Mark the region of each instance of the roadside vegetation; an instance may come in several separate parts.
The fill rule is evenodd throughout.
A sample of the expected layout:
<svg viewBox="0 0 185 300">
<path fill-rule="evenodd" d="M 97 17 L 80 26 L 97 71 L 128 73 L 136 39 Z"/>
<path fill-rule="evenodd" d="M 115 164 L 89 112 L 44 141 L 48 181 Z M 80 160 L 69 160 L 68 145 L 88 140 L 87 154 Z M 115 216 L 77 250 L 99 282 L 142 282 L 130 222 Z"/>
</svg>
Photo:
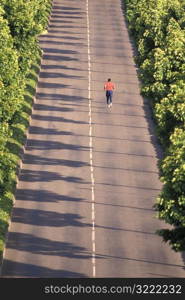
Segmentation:
<svg viewBox="0 0 185 300">
<path fill-rule="evenodd" d="M 27 131 L 29 124 L 29 120 L 32 109 L 42 53 L 38 43 L 38 36 L 44 31 L 47 26 L 52 4 L 52 0 L 0 0 L 0 259 L 2 255 L 13 204 L 17 177 L 19 166 Z"/>
<path fill-rule="evenodd" d="M 163 184 L 163 188 L 157 199 L 155 207 L 159 218 L 171 225 L 171 229 L 162 229 L 157 232 L 162 236 L 163 240 L 171 245 L 172 249 L 176 251 L 185 251 L 185 0 L 127 0 L 123 1 L 126 11 L 126 17 L 131 34 L 135 41 L 138 52 L 136 62 L 139 67 L 141 83 L 142 83 L 141 94 L 150 100 L 150 104 L 152 108 L 158 137 L 164 150 L 164 157 L 160 162 L 160 179 Z"/>
</svg>

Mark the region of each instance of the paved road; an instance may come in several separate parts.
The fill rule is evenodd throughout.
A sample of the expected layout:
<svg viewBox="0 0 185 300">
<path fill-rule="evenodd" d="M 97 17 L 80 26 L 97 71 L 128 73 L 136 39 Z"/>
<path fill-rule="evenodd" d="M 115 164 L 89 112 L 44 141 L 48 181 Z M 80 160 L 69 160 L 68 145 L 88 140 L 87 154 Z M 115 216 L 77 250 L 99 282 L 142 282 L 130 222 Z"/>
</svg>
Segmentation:
<svg viewBox="0 0 185 300">
<path fill-rule="evenodd" d="M 133 58 L 133 50 L 122 13 L 120 1 L 102 0 L 82 0 L 78 1 L 64 0 L 54 0 L 48 33 L 42 37 L 40 42 L 44 52 L 34 108 L 19 182 L 16 195 L 16 200 L 4 259 L 2 276 L 17 277 L 185 277 L 184 263 L 180 254 L 172 251 L 155 233 L 156 229 L 164 227 L 163 223 L 155 218 L 153 205 L 161 187 L 158 177 L 157 160 L 160 152 L 154 133 L 149 108 L 140 95 L 136 68 Z M 111 110 L 106 107 L 103 86 L 104 82 L 109 76 L 116 84 L 116 89 Z"/>
</svg>

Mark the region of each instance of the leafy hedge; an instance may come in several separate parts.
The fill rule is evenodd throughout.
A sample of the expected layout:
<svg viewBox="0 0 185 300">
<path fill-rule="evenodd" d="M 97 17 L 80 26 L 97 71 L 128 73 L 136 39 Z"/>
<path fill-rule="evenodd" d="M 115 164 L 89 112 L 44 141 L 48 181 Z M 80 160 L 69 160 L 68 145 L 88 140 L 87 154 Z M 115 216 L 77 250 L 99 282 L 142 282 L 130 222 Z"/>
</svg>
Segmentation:
<svg viewBox="0 0 185 300">
<path fill-rule="evenodd" d="M 157 200 L 155 207 L 158 212 L 158 217 L 173 225 L 172 229 L 163 229 L 158 231 L 165 241 L 168 241 L 175 251 L 180 251 L 185 250 L 185 0 L 125 0 L 126 16 L 128 23 L 129 29 L 135 40 L 138 51 L 136 61 L 140 69 L 140 76 L 142 84 L 141 93 L 149 99 L 151 99 L 151 105 L 156 123 L 157 134 L 164 149 L 165 157 L 160 164 L 161 180 L 164 184 L 163 189 Z"/>
<path fill-rule="evenodd" d="M 51 10 L 52 0 L 0 0 L 0 253 L 1 255 L 4 243 L 5 235 L 7 229 L 13 202 L 13 197 L 16 181 L 16 175 L 20 154 L 20 149 L 24 142 L 25 132 L 28 126 L 28 118 L 24 116 L 31 112 L 32 101 L 28 104 L 28 81 L 30 84 L 29 74 L 38 64 L 41 53 L 38 42 L 38 35 L 42 33 L 47 25 L 49 15 Z M 23 118 L 27 119 L 26 124 L 23 125 Z M 19 145 L 15 151 L 15 144 Z M 29 97 L 33 99 L 31 93 Z M 25 109 L 27 106 L 27 112 Z"/>
</svg>

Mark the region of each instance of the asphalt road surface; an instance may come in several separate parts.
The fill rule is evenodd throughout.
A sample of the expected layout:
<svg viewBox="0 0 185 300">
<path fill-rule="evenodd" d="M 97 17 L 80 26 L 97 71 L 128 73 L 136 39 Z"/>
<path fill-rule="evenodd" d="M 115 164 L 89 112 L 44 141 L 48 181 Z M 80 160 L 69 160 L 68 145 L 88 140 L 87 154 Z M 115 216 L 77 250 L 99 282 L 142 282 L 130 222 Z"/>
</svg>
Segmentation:
<svg viewBox="0 0 185 300">
<path fill-rule="evenodd" d="M 133 57 L 134 53 L 119 0 L 81 0 L 77 1 L 65 0 L 54 0 L 48 32 L 39 39 L 43 52 L 43 56 L 35 103 L 31 120 L 23 162 L 16 194 L 16 199 L 3 262 L 2 277 L 126 277 L 185 277 L 184 260 L 180 253 L 175 253 L 155 233 L 157 229 L 168 226 L 157 219 L 153 206 L 162 186 L 158 178 L 157 162 L 161 154 L 154 132 L 150 111 L 146 101 L 141 97 L 137 72 Z M 116 85 L 112 109 L 107 108 L 103 86 L 109 76 Z"/>
</svg>

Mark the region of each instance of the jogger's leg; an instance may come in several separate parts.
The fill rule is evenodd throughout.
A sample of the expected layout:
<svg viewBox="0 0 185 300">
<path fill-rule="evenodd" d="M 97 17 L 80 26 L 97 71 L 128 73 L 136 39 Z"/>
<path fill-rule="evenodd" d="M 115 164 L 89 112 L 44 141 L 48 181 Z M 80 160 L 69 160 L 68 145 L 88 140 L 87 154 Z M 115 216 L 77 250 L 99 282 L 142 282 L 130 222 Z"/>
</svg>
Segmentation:
<svg viewBox="0 0 185 300">
<path fill-rule="evenodd" d="M 108 104 L 110 104 L 111 103 L 110 96 L 109 94 L 108 100 Z"/>
<path fill-rule="evenodd" d="M 109 96 L 107 94 L 107 104 L 109 104 Z"/>
<path fill-rule="evenodd" d="M 110 95 L 110 103 L 112 103 L 113 93 L 111 90 Z"/>
<path fill-rule="evenodd" d="M 110 95 L 109 91 L 106 91 L 107 105 L 110 103 Z"/>
</svg>

